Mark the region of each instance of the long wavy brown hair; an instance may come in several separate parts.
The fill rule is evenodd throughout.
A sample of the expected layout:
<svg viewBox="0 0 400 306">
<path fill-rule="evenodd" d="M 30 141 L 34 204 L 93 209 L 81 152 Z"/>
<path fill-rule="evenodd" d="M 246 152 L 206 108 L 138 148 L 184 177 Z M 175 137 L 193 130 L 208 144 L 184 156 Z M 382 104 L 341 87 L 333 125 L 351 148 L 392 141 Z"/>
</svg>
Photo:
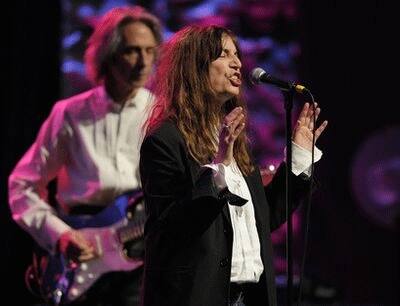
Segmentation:
<svg viewBox="0 0 400 306">
<path fill-rule="evenodd" d="M 159 63 L 154 78 L 153 90 L 156 96 L 156 100 L 146 124 L 146 134 L 150 133 L 165 120 L 169 119 L 174 121 L 184 138 L 190 155 L 200 164 L 210 163 L 216 155 L 218 146 L 218 130 L 225 115 L 238 106 L 242 106 L 246 114 L 247 112 L 244 103 L 240 97 L 234 97 L 226 102 L 221 109 L 221 105 L 215 101 L 209 78 L 209 65 L 219 57 L 223 49 L 222 40 L 225 35 L 231 37 L 240 55 L 239 47 L 236 36 L 228 29 L 218 26 L 189 26 L 177 32 L 163 46 Z M 234 146 L 234 157 L 243 174 L 248 175 L 254 169 L 249 155 L 248 138 L 244 129 L 236 140 Z"/>
</svg>

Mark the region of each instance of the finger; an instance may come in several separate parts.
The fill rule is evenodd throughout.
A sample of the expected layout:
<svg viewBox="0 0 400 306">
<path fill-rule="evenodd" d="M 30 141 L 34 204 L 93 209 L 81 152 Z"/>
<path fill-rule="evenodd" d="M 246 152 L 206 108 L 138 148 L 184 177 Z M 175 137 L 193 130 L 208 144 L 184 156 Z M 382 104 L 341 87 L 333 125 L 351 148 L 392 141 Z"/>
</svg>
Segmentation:
<svg viewBox="0 0 400 306">
<path fill-rule="evenodd" d="M 74 243 L 76 247 L 80 249 L 80 251 L 83 251 L 91 248 L 91 244 L 89 243 L 85 240 L 75 240 Z"/>
<path fill-rule="evenodd" d="M 315 138 L 318 139 L 318 138 L 322 133 L 324 131 L 328 124 L 328 121 L 326 120 L 316 129 L 315 134 Z"/>
<path fill-rule="evenodd" d="M 81 251 L 79 255 L 80 256 L 86 257 L 95 256 L 97 255 L 97 253 L 94 247 L 90 246 L 92 247 L 86 247 L 88 248 L 81 249 Z"/>
<path fill-rule="evenodd" d="M 321 111 L 321 109 L 320 108 L 316 108 L 315 115 L 315 122 L 317 120 Z"/>
<path fill-rule="evenodd" d="M 86 237 L 79 232 L 77 232 L 77 235 L 75 237 L 75 242 L 81 249 L 85 249 L 92 248 L 92 246 L 91 242 L 86 239 Z"/>
<path fill-rule="evenodd" d="M 308 111 L 311 112 L 315 112 L 316 108 L 317 110 L 318 103 L 315 102 L 314 104 L 310 104 Z"/>
<path fill-rule="evenodd" d="M 83 254 L 78 257 L 78 260 L 81 262 L 87 261 L 95 258 L 95 254 L 93 253 L 89 253 L 87 254 Z"/>
<path fill-rule="evenodd" d="M 310 112 L 310 109 L 307 113 L 307 114 L 303 120 L 303 125 L 308 128 L 310 124 L 313 112 L 312 109 Z"/>
<path fill-rule="evenodd" d="M 82 257 L 84 260 L 88 260 L 86 259 L 91 258 L 96 255 L 96 252 L 93 246 L 83 243 L 78 246 L 79 245 L 76 246 L 77 248 L 70 257 L 80 261 Z"/>
<path fill-rule="evenodd" d="M 301 112 L 299 116 L 298 121 L 300 124 L 303 123 L 303 122 L 306 117 L 306 115 L 309 109 L 309 103 L 305 103 Z"/>
<path fill-rule="evenodd" d="M 229 129 L 230 129 L 231 133 L 234 133 L 239 124 L 243 121 L 244 117 L 244 114 L 242 113 L 238 115 L 232 122 Z"/>
<path fill-rule="evenodd" d="M 236 139 L 243 130 L 245 126 L 245 123 L 243 122 L 241 123 L 240 123 L 236 129 L 234 131 L 232 135 L 233 140 L 237 140 Z"/>
<path fill-rule="evenodd" d="M 314 105 L 310 104 L 310 107 L 309 105 L 308 111 L 306 115 L 306 118 L 308 118 L 307 122 L 310 123 L 308 122 L 312 121 L 313 116 L 316 111 L 317 107 L 317 103 L 314 103 Z"/>
<path fill-rule="evenodd" d="M 229 114 L 225 116 L 224 123 L 224 124 L 229 125 L 230 125 L 232 121 L 234 121 L 237 116 L 242 113 L 243 109 L 242 107 L 235 107 Z"/>
<path fill-rule="evenodd" d="M 310 118 L 309 129 L 312 130 L 314 129 L 314 122 L 316 122 L 321 111 L 321 109 L 319 108 L 316 109 L 315 118 L 313 117 Z"/>
<path fill-rule="evenodd" d="M 94 249 L 93 245 L 90 244 L 85 246 L 82 248 L 82 251 L 87 252 L 93 252 L 94 250 Z"/>
</svg>

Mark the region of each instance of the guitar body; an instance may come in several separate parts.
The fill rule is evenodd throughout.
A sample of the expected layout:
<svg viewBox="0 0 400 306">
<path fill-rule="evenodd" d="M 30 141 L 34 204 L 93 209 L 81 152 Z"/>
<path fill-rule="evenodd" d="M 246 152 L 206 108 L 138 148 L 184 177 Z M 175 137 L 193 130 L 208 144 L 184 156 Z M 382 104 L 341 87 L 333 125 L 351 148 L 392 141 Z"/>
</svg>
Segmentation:
<svg viewBox="0 0 400 306">
<path fill-rule="evenodd" d="M 78 229 L 84 236 L 94 247 L 98 256 L 91 260 L 78 264 L 74 264 L 70 265 L 61 255 L 51 255 L 47 254 L 42 261 L 41 266 L 42 275 L 40 287 L 45 296 L 46 300 L 52 301 L 55 305 L 68 304 L 82 296 L 88 289 L 92 287 L 101 276 L 109 272 L 118 271 L 131 271 L 143 265 L 143 261 L 139 254 L 133 258 L 128 256 L 128 252 L 125 248 L 125 243 L 130 243 L 141 240 L 143 235 L 144 219 L 144 214 L 139 214 L 143 209 L 143 203 L 138 203 L 138 197 L 135 198 L 136 202 L 132 204 L 132 196 L 122 195 L 116 199 L 113 205 L 109 206 L 96 215 L 90 216 L 86 215 L 80 216 L 64 216 L 62 219 L 74 229 Z M 140 215 L 133 218 L 128 218 L 128 206 L 135 208 L 135 213 Z"/>
</svg>

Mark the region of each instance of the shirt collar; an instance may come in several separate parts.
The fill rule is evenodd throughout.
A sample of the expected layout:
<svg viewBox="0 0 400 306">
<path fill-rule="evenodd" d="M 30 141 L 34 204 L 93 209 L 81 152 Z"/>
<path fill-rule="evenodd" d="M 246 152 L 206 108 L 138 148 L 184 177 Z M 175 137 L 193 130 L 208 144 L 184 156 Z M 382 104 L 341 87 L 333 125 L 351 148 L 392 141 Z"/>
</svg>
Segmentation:
<svg viewBox="0 0 400 306">
<path fill-rule="evenodd" d="M 139 87 L 137 94 L 133 97 L 126 101 L 124 105 L 117 103 L 110 97 L 106 90 L 104 86 L 99 86 L 98 91 L 99 94 L 101 98 L 100 100 L 105 102 L 110 105 L 111 109 L 116 112 L 120 112 L 123 108 L 140 106 L 138 105 L 141 101 L 140 97 L 143 93 L 142 94 L 143 89 Z"/>
</svg>

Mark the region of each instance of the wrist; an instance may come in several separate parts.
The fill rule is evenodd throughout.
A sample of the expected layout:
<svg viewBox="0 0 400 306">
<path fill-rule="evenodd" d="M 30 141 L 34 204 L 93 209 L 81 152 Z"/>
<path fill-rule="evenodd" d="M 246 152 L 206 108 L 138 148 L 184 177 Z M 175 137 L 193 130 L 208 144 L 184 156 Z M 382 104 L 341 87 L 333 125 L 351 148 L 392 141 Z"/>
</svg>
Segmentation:
<svg viewBox="0 0 400 306">
<path fill-rule="evenodd" d="M 213 161 L 212 163 L 217 164 L 222 164 L 226 166 L 228 166 L 232 163 L 232 159 L 224 158 L 220 158 L 222 157 L 217 156 Z"/>
</svg>

